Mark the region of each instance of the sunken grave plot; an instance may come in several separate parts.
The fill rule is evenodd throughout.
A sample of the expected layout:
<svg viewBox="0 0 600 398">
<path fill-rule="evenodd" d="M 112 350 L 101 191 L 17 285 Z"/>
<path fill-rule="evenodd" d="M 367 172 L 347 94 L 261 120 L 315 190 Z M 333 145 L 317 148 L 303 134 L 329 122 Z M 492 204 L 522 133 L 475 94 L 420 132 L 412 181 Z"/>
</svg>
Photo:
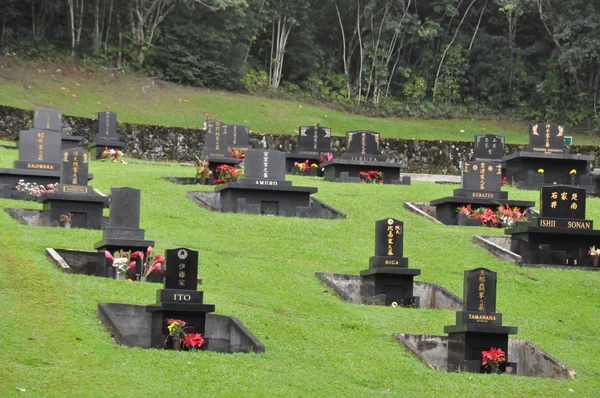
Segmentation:
<svg viewBox="0 0 600 398">
<path fill-rule="evenodd" d="M 520 189 L 531 190 L 538 190 L 544 185 L 554 184 L 561 185 L 571 185 L 585 188 L 591 195 L 596 191 L 592 179 L 592 175 L 589 174 L 589 164 L 595 163 L 595 155 L 579 155 L 569 154 L 564 145 L 564 128 L 554 123 L 539 123 L 530 126 L 529 137 L 529 146 L 523 151 L 506 156 L 503 160 L 506 167 L 507 183 Z"/>
<path fill-rule="evenodd" d="M 575 373 L 557 360 L 527 340 L 509 340 L 507 336 L 518 333 L 516 327 L 502 325 L 502 314 L 496 312 L 497 273 L 484 268 L 465 271 L 464 288 L 464 302 L 462 311 L 456 312 L 456 325 L 443 327 L 448 336 L 425 335 L 397 333 L 395 337 L 404 347 L 432 368 L 447 371 L 463 371 L 475 373 L 502 373 L 534 377 L 568 378 L 574 377 Z M 487 365 L 483 363 L 484 351 L 488 353 L 493 350 L 502 349 L 504 359 Z"/>
<path fill-rule="evenodd" d="M 53 190 L 42 193 L 35 199 L 43 205 L 43 210 L 17 209 L 6 209 L 11 215 L 23 224 L 33 226 L 52 226 L 70 228 L 102 229 L 106 223 L 103 214 L 103 209 L 108 206 L 108 197 L 88 185 L 88 177 L 89 155 L 80 148 L 72 148 L 64 151 L 63 150 L 60 183 Z"/>
<path fill-rule="evenodd" d="M 211 314 L 216 310 L 214 305 L 204 303 L 204 293 L 197 290 L 198 252 L 187 248 L 166 250 L 166 272 L 164 288 L 157 291 L 157 303 L 148 306 L 114 303 L 99 303 L 98 308 L 98 316 L 118 344 L 130 347 L 153 348 L 173 350 L 186 349 L 186 335 L 199 334 L 204 343 L 198 349 L 226 353 L 247 353 L 251 352 L 262 353 L 265 349 L 263 344 L 236 318 L 222 315 Z M 183 325 L 183 333 L 174 335 L 169 326 L 175 319 Z M 177 339 L 183 339 L 184 343 L 182 348 L 181 342 Z"/>
<path fill-rule="evenodd" d="M 327 161 L 333 159 L 331 135 L 331 129 L 327 127 L 316 126 L 299 126 L 298 145 L 294 151 L 286 154 L 286 171 L 293 174 L 315 176 L 323 176 L 320 165 L 321 162 Z M 308 165 L 308 168 L 301 170 L 300 164 Z M 312 167 L 313 164 L 318 167 Z"/>
<path fill-rule="evenodd" d="M 94 244 L 95 251 L 69 249 L 47 248 L 46 252 L 48 259 L 59 267 L 64 272 L 98 276 L 100 277 L 129 279 L 138 281 L 161 282 L 164 276 L 164 266 L 149 273 L 149 266 L 144 267 L 144 257 L 147 265 L 155 241 L 145 240 L 145 230 L 140 227 L 140 208 L 141 190 L 127 187 L 120 188 L 112 188 L 110 199 L 111 205 L 108 223 L 103 230 L 103 239 Z M 135 262 L 135 266 L 130 267 L 121 275 L 117 272 L 116 264 L 106 253 L 112 254 L 117 253 L 132 253 L 139 252 L 144 256 L 131 257 L 131 262 Z"/>
<path fill-rule="evenodd" d="M 413 281 L 414 277 L 420 275 L 421 270 L 408 267 L 408 258 L 403 257 L 404 222 L 391 218 L 375 221 L 375 255 L 369 259 L 369 268 L 360 272 L 360 275 L 354 275 L 323 273 L 316 273 L 317 277 L 336 292 L 343 300 L 358 304 L 366 304 L 423 308 L 449 309 L 456 310 L 460 308 L 462 303 L 460 299 L 447 290 L 436 284 Z"/>
<path fill-rule="evenodd" d="M 410 177 L 401 177 L 400 172 L 404 165 L 397 163 L 386 162 L 386 155 L 381 154 L 379 146 L 380 141 L 380 137 L 379 133 L 363 130 L 349 131 L 346 134 L 346 150 L 339 159 L 334 159 L 321 163 L 321 167 L 323 168 L 325 181 L 338 182 L 361 182 L 365 180 L 372 183 L 393 184 L 401 184 L 410 185 Z M 379 178 L 371 178 L 380 173 L 384 174 Z M 370 177 L 360 173 L 368 173 L 372 172 Z"/>
<path fill-rule="evenodd" d="M 461 188 L 454 190 L 453 196 L 433 200 L 429 204 L 429 209 L 434 208 L 434 214 L 429 214 L 446 225 L 456 225 L 481 226 L 483 220 L 476 218 L 471 218 L 456 210 L 463 207 L 472 211 L 483 208 L 495 209 L 499 206 L 523 209 L 530 209 L 536 204 L 532 201 L 514 200 L 508 200 L 508 192 L 501 190 L 502 167 L 500 163 L 479 160 L 472 162 L 464 162 L 462 169 Z"/>
<path fill-rule="evenodd" d="M 123 151 L 126 145 L 122 140 L 122 138 L 118 133 L 117 114 L 109 111 L 98 112 L 98 119 L 94 124 L 94 130 L 96 130 L 96 136 L 93 142 L 89 145 L 89 149 L 96 160 L 97 159 L 101 159 L 104 151 L 107 150 Z"/>
<path fill-rule="evenodd" d="M 245 177 L 240 179 L 236 182 L 230 182 L 216 186 L 214 192 L 188 192 L 188 197 L 202 207 L 214 211 L 294 217 L 335 219 L 333 218 L 345 218 L 345 214 L 310 196 L 319 190 L 315 187 L 292 186 L 292 182 L 285 180 L 285 153 L 271 150 L 246 150 Z"/>
</svg>

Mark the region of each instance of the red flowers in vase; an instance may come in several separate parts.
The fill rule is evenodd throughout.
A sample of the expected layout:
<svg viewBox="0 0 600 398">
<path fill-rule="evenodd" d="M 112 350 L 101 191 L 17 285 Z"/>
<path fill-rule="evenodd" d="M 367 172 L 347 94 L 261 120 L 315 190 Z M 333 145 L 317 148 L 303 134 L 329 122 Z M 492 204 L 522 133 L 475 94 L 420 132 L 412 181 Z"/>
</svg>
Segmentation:
<svg viewBox="0 0 600 398">
<path fill-rule="evenodd" d="M 496 373 L 500 373 L 500 364 L 506 360 L 506 355 L 504 351 L 500 348 L 495 348 L 491 347 L 489 351 L 482 351 L 482 366 L 490 368 L 492 372 Z"/>
<path fill-rule="evenodd" d="M 367 183 L 376 183 L 383 184 L 384 182 L 384 173 L 380 171 L 376 170 L 370 170 L 372 171 L 360 172 L 359 174 L 361 178 L 362 179 Z"/>
</svg>

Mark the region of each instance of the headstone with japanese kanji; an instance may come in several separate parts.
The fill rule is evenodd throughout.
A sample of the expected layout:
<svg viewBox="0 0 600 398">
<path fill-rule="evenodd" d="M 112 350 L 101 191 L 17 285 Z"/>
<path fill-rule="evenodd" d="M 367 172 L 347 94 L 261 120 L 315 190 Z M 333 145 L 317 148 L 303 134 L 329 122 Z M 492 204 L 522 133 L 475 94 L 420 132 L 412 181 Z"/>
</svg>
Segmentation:
<svg viewBox="0 0 600 398">
<path fill-rule="evenodd" d="M 249 184 L 259 186 L 291 186 L 293 182 L 285 180 L 285 168 L 286 154 L 283 152 L 264 149 L 252 149 L 245 152 L 245 177 L 237 181 L 241 184 L 245 185 Z"/>
<path fill-rule="evenodd" d="M 534 219 L 534 223 L 538 226 L 552 228 L 589 229 L 593 229 L 593 220 L 585 220 L 586 214 L 586 190 L 568 185 L 553 185 L 540 188 L 540 216 Z"/>
<path fill-rule="evenodd" d="M 97 131 L 95 139 L 90 146 L 90 150 L 95 158 L 97 159 L 102 157 L 102 153 L 106 150 L 123 150 L 126 146 L 124 142 L 121 142 L 121 136 L 119 136 L 118 131 L 117 114 L 109 111 L 103 111 L 98 113 L 98 119 L 94 124 L 94 129 Z"/>
<path fill-rule="evenodd" d="M 461 175 L 462 188 L 454 190 L 454 195 L 458 197 L 478 198 L 489 199 L 507 199 L 508 193 L 501 190 L 502 167 L 501 163 L 479 160 L 473 161 L 465 161 L 462 166 Z"/>
<path fill-rule="evenodd" d="M 79 147 L 83 138 L 78 136 L 74 136 L 63 130 L 63 115 L 59 110 L 50 108 L 37 108 L 34 110 L 33 127 L 34 130 L 39 130 L 57 132 L 61 134 L 61 149 L 64 150 L 72 148 Z"/>
<path fill-rule="evenodd" d="M 341 155 L 341 159 L 345 159 L 359 161 L 385 161 L 388 157 L 381 154 L 379 145 L 380 145 L 380 133 L 364 130 L 357 130 L 355 131 L 347 131 L 346 136 L 346 151 Z"/>
<path fill-rule="evenodd" d="M 241 125 L 229 124 L 222 128 L 225 133 L 228 145 L 228 149 L 243 149 L 243 150 L 251 148 L 249 144 L 249 127 Z"/>
<path fill-rule="evenodd" d="M 319 155 L 322 153 L 331 153 L 331 129 L 326 127 L 316 126 L 299 126 L 298 149 L 297 151 L 298 155 Z"/>
<path fill-rule="evenodd" d="M 502 313 L 496 313 L 497 273 L 485 268 L 477 268 L 464 272 L 463 310 L 456 313 L 456 325 L 446 326 L 443 330 L 449 334 L 448 343 L 448 371 L 455 371 L 459 370 L 482 373 L 486 370 L 482 366 L 482 351 L 486 351 L 493 347 L 502 349 L 507 354 L 507 361 L 499 366 L 502 371 L 508 364 L 508 335 L 517 333 L 518 327 L 502 326 Z M 514 367 L 514 363 L 509 364 Z"/>
<path fill-rule="evenodd" d="M 210 343 L 205 335 L 207 313 L 214 312 L 216 306 L 203 303 L 203 292 L 197 290 L 198 263 L 198 251 L 187 248 L 166 249 L 166 271 L 164 283 L 164 288 L 157 291 L 157 305 L 147 306 L 147 311 L 152 313 L 152 326 L 151 347 L 171 349 L 173 342 L 167 329 L 168 319 L 178 319 L 184 321 L 186 325 L 184 329 L 186 333 L 199 333 L 203 335 L 205 342 L 200 349 L 208 349 Z"/>
<path fill-rule="evenodd" d="M 228 137 L 228 125 L 218 120 L 211 120 L 206 123 L 206 136 L 205 147 L 202 152 L 202 157 L 215 158 L 231 158 L 231 154 L 229 149 L 230 143 Z"/>
<path fill-rule="evenodd" d="M 476 135 L 474 145 L 474 160 L 500 161 L 504 157 L 505 141 L 505 137 L 503 136 L 491 134 L 486 134 L 484 135 Z"/>
<path fill-rule="evenodd" d="M 17 169 L 42 170 L 59 172 L 61 168 L 61 135 L 59 132 L 34 129 L 19 132 L 19 159 L 14 162 L 14 167 Z"/>
<path fill-rule="evenodd" d="M 404 223 L 394 218 L 388 218 L 375 222 L 375 255 L 369 259 L 369 269 L 361 271 L 359 275 L 363 276 L 364 295 L 368 297 L 381 297 L 381 301 L 388 305 L 395 303 L 398 305 L 419 307 L 419 298 L 413 295 L 413 278 L 422 272 L 418 269 L 408 269 L 408 258 L 403 256 Z"/>
<path fill-rule="evenodd" d="M 553 153 L 561 154 L 565 152 L 564 141 L 564 127 L 557 124 L 551 123 L 538 123 L 530 126 L 529 139 L 529 146 L 524 150 L 528 152 Z"/>
</svg>

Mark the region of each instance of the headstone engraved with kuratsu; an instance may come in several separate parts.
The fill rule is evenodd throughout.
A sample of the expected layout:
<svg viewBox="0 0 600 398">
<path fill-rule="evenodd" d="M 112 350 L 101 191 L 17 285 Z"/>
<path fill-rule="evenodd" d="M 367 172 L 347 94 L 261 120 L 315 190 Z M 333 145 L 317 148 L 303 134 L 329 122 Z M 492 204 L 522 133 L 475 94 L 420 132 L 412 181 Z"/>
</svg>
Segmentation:
<svg viewBox="0 0 600 398">
<path fill-rule="evenodd" d="M 369 269 L 359 272 L 363 278 L 364 294 L 368 297 L 382 297 L 381 300 L 372 299 L 372 301 L 385 301 L 386 306 L 395 303 L 402 306 L 419 307 L 419 298 L 413 295 L 413 278 L 421 274 L 421 270 L 408 268 L 408 258 L 403 256 L 404 223 L 394 218 L 388 218 L 375 222 L 375 255 L 369 259 Z"/>
<path fill-rule="evenodd" d="M 108 225 L 103 232 L 103 239 L 94 245 L 97 250 L 103 252 L 107 250 L 112 253 L 118 250 L 129 251 L 127 250 L 145 252 L 149 246 L 154 246 L 154 241 L 145 240 L 145 230 L 140 227 L 141 191 L 138 189 L 127 187 L 112 188 L 110 198 L 110 212 Z M 108 261 L 104 261 L 97 269 L 97 276 L 115 277 L 116 275 L 112 266 Z M 140 277 L 141 263 L 138 258 L 135 274 L 136 277 Z"/>
<path fill-rule="evenodd" d="M 463 196 L 475 198 L 500 199 L 508 199 L 508 193 L 501 190 L 502 166 L 500 163 L 480 160 L 474 161 L 465 161 L 462 166 L 461 181 L 462 188 L 455 190 L 455 196 Z"/>
<path fill-rule="evenodd" d="M 103 209 L 108 202 L 108 198 L 96 192 L 88 183 L 89 154 L 80 148 L 71 148 L 62 152 L 62 162 L 60 182 L 53 192 L 41 194 L 38 200 L 43 204 L 44 211 L 48 212 L 51 224 L 71 228 L 101 229 L 103 225 Z"/>
<path fill-rule="evenodd" d="M 152 326 L 151 347 L 172 349 L 172 339 L 169 335 L 168 327 L 168 319 L 179 319 L 186 322 L 185 333 L 201 333 L 206 341 L 200 349 L 208 349 L 210 343 L 206 335 L 206 313 L 214 312 L 215 306 L 211 304 L 203 304 L 203 291 L 197 291 L 198 263 L 198 251 L 187 248 L 166 249 L 166 272 L 164 282 L 164 288 L 157 291 L 157 305 L 147 306 L 147 311 L 152 313 Z"/>
<path fill-rule="evenodd" d="M 446 326 L 443 330 L 449 334 L 448 347 L 448 371 L 455 371 L 459 370 L 480 373 L 484 371 L 481 364 L 482 356 L 481 352 L 486 351 L 493 347 L 500 348 L 508 355 L 508 335 L 517 333 L 518 327 L 502 326 L 502 313 L 496 313 L 497 273 L 485 268 L 477 268 L 472 270 L 465 271 L 464 277 L 463 310 L 456 313 L 456 325 Z M 504 363 L 501 367 L 502 370 L 508 363 Z"/>
<path fill-rule="evenodd" d="M 503 136 L 491 134 L 487 134 L 483 135 L 475 135 L 474 159 L 479 160 L 500 161 L 504 157 L 505 143 L 505 137 Z"/>
</svg>

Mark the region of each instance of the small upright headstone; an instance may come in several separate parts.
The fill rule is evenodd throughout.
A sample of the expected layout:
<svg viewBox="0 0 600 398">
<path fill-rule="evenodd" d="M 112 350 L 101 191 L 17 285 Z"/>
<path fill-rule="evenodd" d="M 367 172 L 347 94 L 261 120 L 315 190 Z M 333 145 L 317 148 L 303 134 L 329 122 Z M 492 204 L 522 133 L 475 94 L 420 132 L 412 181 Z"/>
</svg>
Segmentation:
<svg viewBox="0 0 600 398">
<path fill-rule="evenodd" d="M 88 193 L 88 180 L 89 156 L 87 152 L 80 148 L 74 148 L 63 151 L 63 153 L 60 183 L 60 192 L 71 193 Z"/>
<path fill-rule="evenodd" d="M 299 126 L 298 149 L 298 154 L 303 155 L 319 155 L 320 152 L 331 152 L 331 129 L 326 127 L 316 126 Z"/>
<path fill-rule="evenodd" d="M 564 144 L 564 129 L 562 126 L 552 123 L 541 123 L 537 124 L 530 125 L 529 142 L 529 146 L 524 150 L 527 151 L 549 153 L 564 153 L 565 149 Z"/>
<path fill-rule="evenodd" d="M 62 132 L 63 124 L 63 115 L 59 110 L 50 108 L 38 108 L 34 110 L 33 129 L 41 129 Z"/>
<path fill-rule="evenodd" d="M 380 133 L 364 130 L 359 130 L 355 131 L 347 131 L 346 151 L 341 158 L 359 161 L 385 161 L 387 157 L 381 154 L 379 146 L 380 140 Z"/>
<path fill-rule="evenodd" d="M 229 150 L 229 145 L 227 129 L 227 125 L 220 121 L 216 120 L 213 120 L 206 123 L 206 145 L 202 153 L 202 157 L 213 157 L 230 158 L 231 154 Z"/>
<path fill-rule="evenodd" d="M 496 199 L 507 199 L 508 193 L 501 190 L 502 165 L 499 163 L 479 160 L 477 161 L 467 161 L 463 164 L 461 176 L 462 188 L 454 190 L 455 196 L 475 198 Z"/>
<path fill-rule="evenodd" d="M 30 129 L 32 130 L 22 131 L 19 134 L 19 160 L 14 162 L 14 167 L 20 169 L 34 169 L 55 171 L 59 171 L 61 166 L 61 134 L 58 132 Z"/>
<path fill-rule="evenodd" d="M 502 326 L 502 314 L 496 312 L 497 278 L 496 272 L 483 268 L 464 271 L 464 285 L 463 310 L 456 313 L 456 325 L 446 326 L 443 330 L 449 334 L 448 341 L 448 371 L 455 371 L 459 370 L 480 373 L 484 371 L 482 364 L 482 351 L 488 350 L 493 347 L 502 349 L 507 355 L 508 361 L 508 335 L 517 333 L 518 327 Z M 513 368 L 517 364 L 510 364 Z M 506 362 L 501 368 L 508 365 Z"/>
<path fill-rule="evenodd" d="M 90 150 L 95 158 L 97 159 L 101 158 L 105 149 L 123 150 L 126 144 L 120 141 L 121 138 L 118 134 L 117 114 L 109 111 L 103 111 L 98 113 L 98 119 L 95 123 L 94 126 L 97 133 L 94 142 L 91 143 Z"/>
<path fill-rule="evenodd" d="M 263 186 L 279 186 L 292 185 L 292 181 L 285 181 L 285 164 L 286 154 L 283 152 L 263 149 L 254 149 L 245 151 L 245 177 L 239 180 L 239 184 L 251 184 Z"/>
<path fill-rule="evenodd" d="M 249 140 L 249 129 L 247 126 L 231 124 L 224 128 L 228 145 L 228 149 L 250 149 Z"/>
<path fill-rule="evenodd" d="M 503 136 L 491 134 L 487 134 L 483 135 L 475 135 L 475 141 L 474 156 L 475 160 L 480 160 L 499 161 L 504 157 L 505 143 L 505 137 Z"/>
<path fill-rule="evenodd" d="M 421 274 L 421 270 L 408 268 L 408 258 L 403 256 L 404 223 L 394 218 L 388 218 L 376 221 L 375 226 L 375 255 L 369 259 L 369 269 L 361 271 L 360 274 L 363 278 L 364 294 L 369 302 L 374 297 L 385 295 L 385 305 L 391 305 L 395 303 L 402 306 L 419 306 L 419 298 L 413 295 L 413 278 Z"/>
<path fill-rule="evenodd" d="M 167 289 L 179 289 L 197 291 L 198 252 L 196 251 L 184 248 L 179 248 L 177 249 L 166 250 L 166 263 L 168 265 L 165 277 L 164 288 Z"/>
</svg>

